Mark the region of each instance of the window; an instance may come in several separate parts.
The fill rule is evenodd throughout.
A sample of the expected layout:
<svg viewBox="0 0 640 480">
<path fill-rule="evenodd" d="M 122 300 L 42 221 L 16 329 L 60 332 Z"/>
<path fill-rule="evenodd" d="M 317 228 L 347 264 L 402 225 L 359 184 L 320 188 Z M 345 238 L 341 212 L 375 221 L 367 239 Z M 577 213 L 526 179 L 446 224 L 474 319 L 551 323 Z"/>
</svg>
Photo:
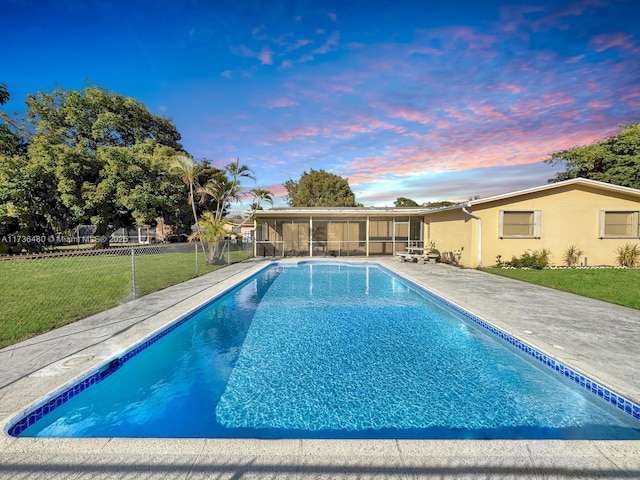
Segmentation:
<svg viewBox="0 0 640 480">
<path fill-rule="evenodd" d="M 499 234 L 500 238 L 540 238 L 541 234 L 541 211 L 500 211 L 500 230 Z"/>
<path fill-rule="evenodd" d="M 638 212 L 634 211 L 600 211 L 600 238 L 638 238 Z"/>
<path fill-rule="evenodd" d="M 391 238 L 392 228 L 392 221 L 385 219 L 371 219 L 369 226 L 369 236 L 372 238 Z"/>
</svg>

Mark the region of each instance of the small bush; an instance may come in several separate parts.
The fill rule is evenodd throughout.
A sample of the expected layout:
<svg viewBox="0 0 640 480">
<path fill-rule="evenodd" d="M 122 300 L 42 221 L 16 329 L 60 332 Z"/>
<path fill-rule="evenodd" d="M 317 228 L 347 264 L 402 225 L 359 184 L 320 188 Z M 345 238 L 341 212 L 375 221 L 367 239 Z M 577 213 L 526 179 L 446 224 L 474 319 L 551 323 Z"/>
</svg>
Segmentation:
<svg viewBox="0 0 640 480">
<path fill-rule="evenodd" d="M 630 268 L 638 266 L 640 258 L 640 247 L 636 244 L 630 244 L 628 243 L 623 246 L 616 249 L 616 261 L 619 266 L 623 267 Z"/>
<path fill-rule="evenodd" d="M 575 245 L 570 245 L 565 251 L 563 255 L 563 263 L 568 267 L 574 267 L 578 265 L 580 258 L 583 254 L 583 251 Z"/>
<path fill-rule="evenodd" d="M 546 249 L 543 249 L 539 251 L 527 250 L 522 256 L 518 257 L 513 256 L 511 260 L 504 263 L 507 266 L 518 268 L 542 269 L 548 266 L 549 262 L 550 251 Z"/>
</svg>

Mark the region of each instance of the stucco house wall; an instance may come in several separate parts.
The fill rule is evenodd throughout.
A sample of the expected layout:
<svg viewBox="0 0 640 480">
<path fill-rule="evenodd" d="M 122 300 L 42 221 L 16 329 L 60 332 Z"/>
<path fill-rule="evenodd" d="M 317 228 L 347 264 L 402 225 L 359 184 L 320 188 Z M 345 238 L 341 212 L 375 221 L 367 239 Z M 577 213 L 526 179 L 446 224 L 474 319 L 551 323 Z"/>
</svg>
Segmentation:
<svg viewBox="0 0 640 480">
<path fill-rule="evenodd" d="M 454 255 L 457 263 L 461 265 L 469 266 L 474 263 L 474 258 L 477 262 L 477 251 L 472 247 L 477 238 L 475 226 L 471 224 L 472 217 L 464 213 L 461 208 L 438 211 L 425 216 L 425 227 L 424 231 L 425 235 L 425 245 L 433 244 L 443 257 L 450 255 Z"/>
<path fill-rule="evenodd" d="M 471 267 L 495 265 L 499 256 L 502 261 L 508 261 L 514 256 L 519 257 L 528 250 L 548 249 L 551 253 L 549 262 L 553 265 L 562 265 L 564 253 L 572 244 L 584 252 L 579 264 L 598 265 L 615 265 L 616 249 L 628 243 L 638 243 L 639 235 L 638 219 L 640 210 L 640 191 L 582 179 L 568 181 L 519 192 L 473 201 L 452 211 L 427 214 L 424 220 L 430 224 L 430 239 L 446 248 L 453 247 L 463 239 L 465 248 L 460 263 L 464 266 Z M 535 222 L 532 234 L 514 238 L 504 234 L 501 224 L 502 212 L 523 213 L 534 212 Z M 633 235 L 602 235 L 603 212 L 637 212 L 633 218 Z M 477 241 L 478 221 L 463 212 L 462 208 L 481 219 L 482 243 Z M 468 244 L 470 253 L 466 254 Z M 478 253 L 480 249 L 481 263 Z"/>
</svg>

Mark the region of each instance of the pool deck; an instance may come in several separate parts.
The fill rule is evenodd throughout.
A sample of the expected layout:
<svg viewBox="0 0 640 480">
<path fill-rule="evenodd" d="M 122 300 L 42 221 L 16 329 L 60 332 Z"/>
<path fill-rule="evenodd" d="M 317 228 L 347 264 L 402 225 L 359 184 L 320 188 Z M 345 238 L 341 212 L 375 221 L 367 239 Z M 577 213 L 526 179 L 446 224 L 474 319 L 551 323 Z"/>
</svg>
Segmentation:
<svg viewBox="0 0 640 480">
<path fill-rule="evenodd" d="M 605 478 L 640 479 L 640 441 L 587 441 L 507 440 L 493 441 L 443 440 L 316 440 L 130 439 L 115 438 L 67 439 L 13 438 L 3 433 L 9 421 L 26 408 L 158 330 L 176 318 L 263 268 L 270 259 L 256 259 L 240 263 L 142 298 L 18 344 L 0 350 L 0 417 L 3 431 L 0 435 L 0 478 L 58 479 L 101 478 L 105 479 L 136 478 L 220 479 L 279 478 L 385 478 L 484 479 L 489 478 L 578 479 Z M 472 313 L 640 404 L 640 311 L 483 273 L 439 264 L 400 263 L 392 258 L 370 258 Z"/>
</svg>

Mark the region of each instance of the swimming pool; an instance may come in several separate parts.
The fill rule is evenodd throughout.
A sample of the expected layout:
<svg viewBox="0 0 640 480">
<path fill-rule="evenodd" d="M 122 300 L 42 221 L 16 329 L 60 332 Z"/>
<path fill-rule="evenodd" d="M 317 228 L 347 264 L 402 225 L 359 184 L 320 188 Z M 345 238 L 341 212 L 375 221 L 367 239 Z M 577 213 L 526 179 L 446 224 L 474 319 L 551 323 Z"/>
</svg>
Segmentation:
<svg viewBox="0 0 640 480">
<path fill-rule="evenodd" d="M 559 364 L 465 312 L 452 310 L 445 302 L 373 264 L 354 265 L 305 263 L 289 266 L 275 265 L 171 326 L 166 332 L 145 342 L 87 377 L 83 382 L 46 401 L 11 424 L 9 434 L 25 436 L 347 438 L 640 438 L 633 404 Z M 601 393 L 606 402 L 587 391 L 586 386 Z"/>
</svg>

